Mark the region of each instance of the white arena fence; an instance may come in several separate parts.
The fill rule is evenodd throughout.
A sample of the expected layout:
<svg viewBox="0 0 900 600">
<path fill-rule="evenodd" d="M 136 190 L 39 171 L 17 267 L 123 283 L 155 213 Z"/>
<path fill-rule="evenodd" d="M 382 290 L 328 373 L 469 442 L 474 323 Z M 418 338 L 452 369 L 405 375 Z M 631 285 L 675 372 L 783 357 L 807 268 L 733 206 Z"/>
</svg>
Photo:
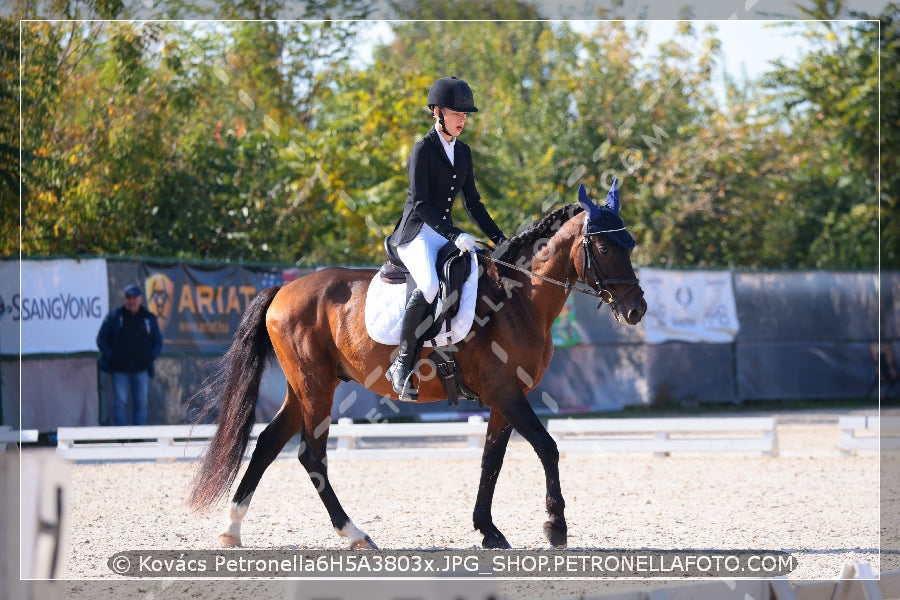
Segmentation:
<svg viewBox="0 0 900 600">
<path fill-rule="evenodd" d="M 339 419 L 337 423 L 324 423 L 317 432 L 323 433 L 327 427 L 331 447 L 328 452 L 329 459 L 462 457 L 477 458 L 481 456 L 487 425 L 481 416 L 473 416 L 466 422 L 434 423 L 374 423 L 356 424 L 350 419 Z M 87 427 L 59 428 L 57 434 L 57 452 L 63 458 L 71 460 L 133 460 L 194 459 L 200 456 L 215 431 L 215 425 L 167 425 L 161 426 Z M 258 437 L 267 424 L 254 424 L 247 453 L 252 452 Z M 458 444 L 461 438 L 465 445 Z"/>
<path fill-rule="evenodd" d="M 14 446 L 18 444 L 33 443 L 38 442 L 38 431 L 33 429 L 31 430 L 14 430 L 8 425 L 0 425 L 0 452 L 5 451 L 9 445 Z"/>
<path fill-rule="evenodd" d="M 559 452 L 652 452 L 655 456 L 664 457 L 675 451 L 700 452 L 755 451 L 773 457 L 778 455 L 777 431 L 775 419 L 770 417 L 739 417 L 735 418 L 657 418 L 635 419 L 552 419 L 548 421 L 548 431 L 556 438 Z"/>
<path fill-rule="evenodd" d="M 772 457 L 779 455 L 776 419 L 771 417 L 727 417 L 723 418 L 550 419 L 546 425 L 561 452 L 635 452 L 664 457 L 674 452 L 750 452 Z M 329 433 L 329 459 L 480 458 L 488 425 L 481 416 L 472 416 L 465 422 L 421 423 L 355 423 L 349 418 L 339 419 L 337 423 L 323 423 L 317 431 Z M 199 458 L 215 430 L 215 425 L 160 425 L 113 427 L 61 427 L 57 433 L 57 455 L 67 460 L 170 460 Z M 835 450 L 848 456 L 858 452 L 900 448 L 900 417 L 848 416 L 839 419 Z M 253 426 L 248 456 L 266 423 Z M 17 443 L 19 432 L 6 431 L 5 436 L 14 435 Z"/>
<path fill-rule="evenodd" d="M 900 416 L 847 416 L 839 418 L 839 437 L 838 446 L 843 455 L 854 455 L 860 450 L 900 450 Z"/>
</svg>

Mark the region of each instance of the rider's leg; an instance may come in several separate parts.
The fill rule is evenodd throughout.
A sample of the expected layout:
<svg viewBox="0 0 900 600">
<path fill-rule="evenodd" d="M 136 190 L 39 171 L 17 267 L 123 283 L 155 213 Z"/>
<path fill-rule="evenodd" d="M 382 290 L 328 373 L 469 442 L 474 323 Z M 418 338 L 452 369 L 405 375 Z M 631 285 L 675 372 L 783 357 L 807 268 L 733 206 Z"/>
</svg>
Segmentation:
<svg viewBox="0 0 900 600">
<path fill-rule="evenodd" d="M 447 241 L 427 225 L 423 225 L 422 231 L 411 241 L 397 248 L 397 254 L 410 272 L 417 286 L 408 300 L 401 328 L 401 341 L 398 354 L 386 375 L 394 390 L 402 400 L 418 400 L 417 391 L 412 387 L 411 378 L 416 358 L 421 347 L 422 341 L 421 337 L 429 327 L 431 323 L 433 303 L 439 290 L 439 283 L 435 267 L 437 251 Z"/>
<path fill-rule="evenodd" d="M 412 385 L 412 374 L 417 355 L 421 347 L 420 335 L 428 329 L 429 322 L 422 323 L 430 314 L 431 304 L 425 300 L 422 290 L 416 289 L 410 296 L 403 319 L 401 331 L 401 341 L 398 353 L 393 363 L 389 368 L 386 375 L 394 390 L 402 400 L 418 400 L 417 392 Z"/>
<path fill-rule="evenodd" d="M 413 240 L 396 248 L 397 254 L 411 274 L 416 283 L 416 287 L 424 294 L 426 301 L 430 303 L 434 301 L 439 291 L 439 281 L 435 265 L 439 249 L 447 243 L 447 239 L 436 232 L 427 224 L 423 224 L 422 228 Z"/>
</svg>

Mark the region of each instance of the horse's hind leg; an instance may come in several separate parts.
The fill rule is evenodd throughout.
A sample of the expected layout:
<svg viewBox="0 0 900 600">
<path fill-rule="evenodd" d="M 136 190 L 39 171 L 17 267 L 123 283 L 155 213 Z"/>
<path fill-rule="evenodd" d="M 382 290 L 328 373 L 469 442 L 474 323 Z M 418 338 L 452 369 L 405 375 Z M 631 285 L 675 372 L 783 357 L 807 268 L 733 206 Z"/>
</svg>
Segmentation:
<svg viewBox="0 0 900 600">
<path fill-rule="evenodd" d="M 241 546 L 240 530 L 242 521 L 246 514 L 254 492 L 258 485 L 264 472 L 277 456 L 290 438 L 294 436 L 300 428 L 299 405 L 289 386 L 286 399 L 283 405 L 271 422 L 260 434 L 249 464 L 234 495 L 229 511 L 226 529 L 217 537 L 223 546 Z"/>
<path fill-rule="evenodd" d="M 485 447 L 482 458 L 480 482 L 476 500 L 473 518 L 474 527 L 483 534 L 482 547 L 493 549 L 507 549 L 511 547 L 505 537 L 494 524 L 492 518 L 492 502 L 497 480 L 502 466 L 505 454 L 512 430 L 511 426 L 498 410 L 491 410 L 486 435 Z"/>
<path fill-rule="evenodd" d="M 307 400 L 303 415 L 302 440 L 297 458 L 306 470 L 321 499 L 338 534 L 349 539 L 349 547 L 353 550 L 378 548 L 367 534 L 355 526 L 342 507 L 330 483 L 327 470 L 327 445 L 328 431 L 331 419 L 331 409 L 334 392 L 337 386 L 337 378 L 335 374 L 333 383 L 329 385 L 317 386 L 312 381 L 305 381 L 299 384 L 304 386 L 302 394 Z"/>
</svg>

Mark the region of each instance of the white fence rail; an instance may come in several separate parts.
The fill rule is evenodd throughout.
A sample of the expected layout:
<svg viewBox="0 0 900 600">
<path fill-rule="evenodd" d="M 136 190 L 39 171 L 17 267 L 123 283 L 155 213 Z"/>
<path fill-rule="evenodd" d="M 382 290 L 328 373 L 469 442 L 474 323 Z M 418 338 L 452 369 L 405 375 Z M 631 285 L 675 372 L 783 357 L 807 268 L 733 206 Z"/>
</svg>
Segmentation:
<svg viewBox="0 0 900 600">
<path fill-rule="evenodd" d="M 760 452 L 767 456 L 778 456 L 778 445 L 775 419 L 766 417 L 750 417 L 746 418 L 657 418 L 635 419 L 552 419 L 548 421 L 548 430 L 557 442 L 558 449 L 562 452 L 652 452 L 655 456 L 664 457 L 673 452 L 743 451 Z"/>
<path fill-rule="evenodd" d="M 839 419 L 839 426 L 838 448 L 845 455 L 854 455 L 860 450 L 900 450 L 900 416 L 844 416 Z"/>
<path fill-rule="evenodd" d="M 663 457 L 675 452 L 759 452 L 766 456 L 779 456 L 779 448 L 776 419 L 771 417 L 743 417 L 701 418 L 682 418 L 590 419 L 549 419 L 547 426 L 561 452 L 641 452 Z M 348 418 L 328 425 L 330 459 L 381 459 L 442 457 L 477 458 L 481 456 L 487 425 L 481 416 L 473 416 L 466 422 L 407 423 L 354 423 Z M 117 427 L 63 427 L 58 429 L 58 455 L 69 460 L 155 460 L 194 459 L 200 456 L 215 431 L 215 425 L 162 425 Z M 900 416 L 845 416 L 839 418 L 836 450 L 848 456 L 864 450 L 900 450 Z M 9 443 L 20 443 L 20 432 L 0 427 L 0 452 Z M 265 427 L 264 423 L 253 426 L 248 452 L 253 450 L 258 436 Z M 37 431 L 21 431 L 23 442 L 37 442 Z"/>
<path fill-rule="evenodd" d="M 486 424 L 481 416 L 474 416 L 464 423 L 377 423 L 355 424 L 348 418 L 329 425 L 329 439 L 335 440 L 334 447 L 328 453 L 329 459 L 459 457 L 480 457 L 486 433 Z M 216 425 L 166 425 L 161 426 L 87 427 L 61 427 L 57 433 L 57 455 L 69 460 L 128 460 L 193 459 L 200 456 L 215 431 Z M 258 437 L 267 424 L 257 424 L 252 429 L 248 452 L 252 452 Z M 465 443 L 461 447 L 459 437 Z"/>
<path fill-rule="evenodd" d="M 65 427 L 59 428 L 57 432 L 57 452 L 60 457 L 71 460 L 138 460 L 198 458 L 216 429 L 216 425 L 162 425 L 156 426 Z M 255 444 L 256 439 L 267 424 L 257 424 L 252 429 L 250 445 L 251 451 Z"/>
<path fill-rule="evenodd" d="M 336 449 L 329 451 L 328 458 L 379 459 L 408 458 L 443 458 L 447 457 L 462 458 L 480 458 L 483 450 L 487 425 L 481 416 L 470 416 L 467 422 L 421 423 L 354 424 L 352 419 L 346 418 L 339 419 L 337 425 L 332 425 L 328 437 L 337 439 Z M 400 447 L 376 447 L 374 440 L 385 442 L 404 442 Z M 448 441 L 453 438 L 465 438 L 465 447 Z"/>
<path fill-rule="evenodd" d="M 38 430 L 14 430 L 8 425 L 0 425 L 0 452 L 6 451 L 8 445 L 13 445 L 25 443 L 34 443 L 38 441 Z"/>
</svg>

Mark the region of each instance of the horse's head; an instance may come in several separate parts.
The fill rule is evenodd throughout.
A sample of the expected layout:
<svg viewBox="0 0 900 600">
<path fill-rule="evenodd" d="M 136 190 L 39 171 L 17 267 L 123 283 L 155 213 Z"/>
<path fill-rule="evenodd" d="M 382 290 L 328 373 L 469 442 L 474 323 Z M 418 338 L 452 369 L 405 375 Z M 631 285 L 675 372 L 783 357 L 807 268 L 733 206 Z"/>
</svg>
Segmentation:
<svg viewBox="0 0 900 600">
<path fill-rule="evenodd" d="M 610 306 L 617 321 L 633 325 L 640 322 L 648 307 L 631 263 L 631 254 L 636 242 L 627 231 L 619 212 L 620 207 L 617 180 L 614 180 L 607 196 L 606 206 L 598 207 L 591 202 L 583 185 L 579 189 L 579 202 L 584 208 L 585 213 L 580 258 L 575 265 L 579 278 L 596 291 L 602 300 Z"/>
</svg>

